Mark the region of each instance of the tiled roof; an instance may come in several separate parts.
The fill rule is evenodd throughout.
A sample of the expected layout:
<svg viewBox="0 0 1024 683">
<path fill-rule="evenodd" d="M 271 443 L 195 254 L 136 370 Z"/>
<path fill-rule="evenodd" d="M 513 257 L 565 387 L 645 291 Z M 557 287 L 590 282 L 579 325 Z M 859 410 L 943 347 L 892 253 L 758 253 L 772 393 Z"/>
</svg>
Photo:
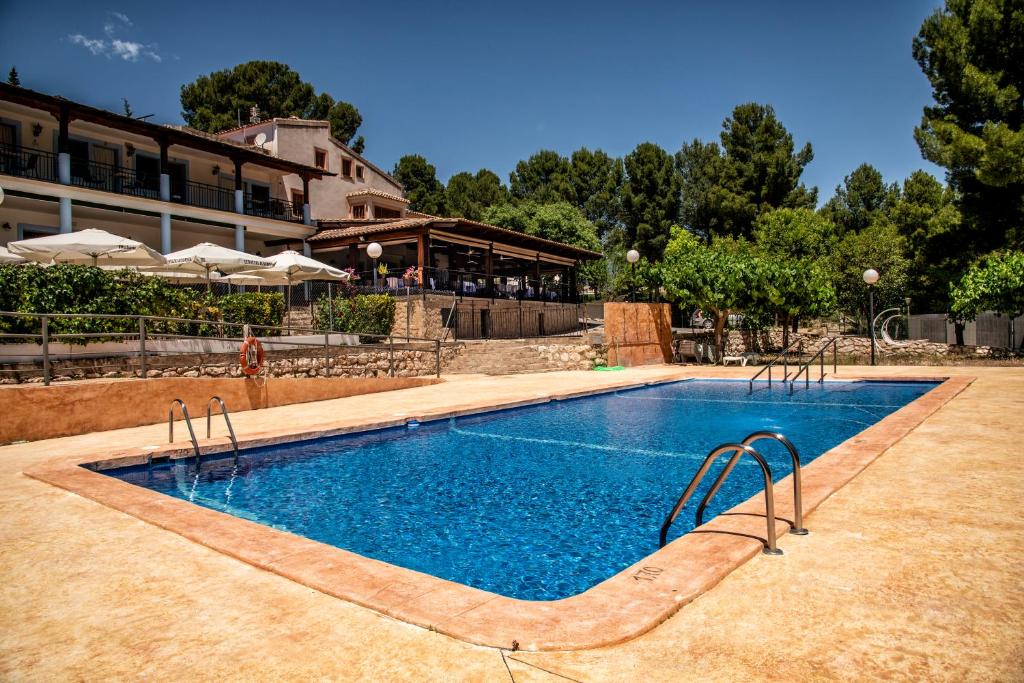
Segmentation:
<svg viewBox="0 0 1024 683">
<path fill-rule="evenodd" d="M 430 224 L 435 219 L 419 218 L 396 220 L 386 219 L 374 221 L 361 221 L 353 225 L 323 230 L 308 238 L 307 241 L 321 241 L 344 237 L 362 236 L 424 226 Z"/>
<path fill-rule="evenodd" d="M 386 219 L 378 220 L 358 220 L 346 219 L 335 221 L 320 219 L 320 224 L 336 222 L 342 224 L 337 227 L 326 227 L 306 241 L 326 241 L 334 239 L 375 235 L 437 224 L 439 228 L 448 229 L 459 226 L 476 227 L 487 231 L 496 232 L 514 238 L 518 241 L 531 243 L 537 250 L 542 250 L 546 247 L 586 255 L 596 259 L 603 255 L 587 249 L 550 240 L 502 227 L 461 218 L 450 218 L 421 215 L 422 216 L 395 220 Z"/>
<path fill-rule="evenodd" d="M 408 204 L 409 200 L 403 197 L 389 193 L 373 188 L 365 188 L 348 193 L 346 197 L 350 198 L 364 196 L 373 196 Z"/>
</svg>

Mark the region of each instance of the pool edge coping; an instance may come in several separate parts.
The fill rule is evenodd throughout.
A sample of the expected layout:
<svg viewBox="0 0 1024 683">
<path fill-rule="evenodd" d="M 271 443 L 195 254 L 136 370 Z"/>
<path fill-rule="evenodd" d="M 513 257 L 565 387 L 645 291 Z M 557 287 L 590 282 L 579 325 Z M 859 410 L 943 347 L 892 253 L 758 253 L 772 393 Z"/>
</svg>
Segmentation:
<svg viewBox="0 0 1024 683">
<path fill-rule="evenodd" d="M 24 475 L 81 495 L 251 565 L 400 620 L 468 642 L 491 647 L 537 651 L 592 649 L 628 641 L 654 628 L 761 551 L 765 527 L 762 493 L 754 496 L 619 573 L 577 595 L 554 601 L 535 602 L 506 597 L 370 558 L 114 479 L 79 465 L 127 465 L 144 462 L 149 455 L 184 456 L 190 449 L 171 445 L 155 450 L 131 449 L 104 459 L 93 456 L 64 456 L 25 469 Z M 840 380 L 938 381 L 938 386 L 815 459 L 802 469 L 805 517 L 891 447 L 971 384 L 974 376 L 851 377 Z M 721 378 L 688 375 L 637 382 L 635 378 L 613 385 L 502 402 L 407 414 L 382 421 L 317 430 L 263 432 L 239 443 L 246 448 L 400 426 L 411 418 L 425 422 L 679 381 Z M 789 476 L 775 483 L 777 532 L 782 539 L 792 513 L 792 487 Z M 203 450 L 210 453 L 231 449 L 226 439 L 210 439 Z"/>
</svg>

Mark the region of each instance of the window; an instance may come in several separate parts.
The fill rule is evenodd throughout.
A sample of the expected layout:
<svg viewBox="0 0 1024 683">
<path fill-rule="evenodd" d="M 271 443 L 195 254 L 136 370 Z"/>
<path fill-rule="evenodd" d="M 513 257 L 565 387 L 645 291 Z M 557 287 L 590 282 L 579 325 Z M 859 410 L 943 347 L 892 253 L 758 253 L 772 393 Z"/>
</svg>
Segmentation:
<svg viewBox="0 0 1024 683">
<path fill-rule="evenodd" d="M 159 178 L 160 174 L 159 165 L 159 160 L 153 157 L 141 155 L 136 152 L 135 159 L 135 169 L 138 183 L 142 188 L 154 192 L 159 192 Z"/>
<path fill-rule="evenodd" d="M 387 208 L 379 206 L 375 206 L 374 211 L 374 218 L 401 218 L 401 211 L 390 208 Z"/>
<path fill-rule="evenodd" d="M 366 205 L 364 204 L 352 205 L 352 218 L 362 219 L 366 217 Z"/>
<path fill-rule="evenodd" d="M 9 124 L 0 124 L 0 145 L 5 146 L 12 146 L 16 145 L 16 127 Z"/>
<path fill-rule="evenodd" d="M 314 148 L 314 166 L 323 170 L 328 170 L 327 152 L 325 150 Z"/>
<path fill-rule="evenodd" d="M 356 165 L 356 177 L 359 181 L 364 179 L 364 167 L 360 165 Z"/>
<path fill-rule="evenodd" d="M 305 200 L 304 193 L 300 190 L 292 190 L 291 193 L 292 198 L 292 202 L 294 206 L 297 210 L 301 212 L 301 207 L 305 204 Z"/>
<path fill-rule="evenodd" d="M 342 159 L 342 176 L 352 178 L 352 161 L 349 159 Z"/>
</svg>

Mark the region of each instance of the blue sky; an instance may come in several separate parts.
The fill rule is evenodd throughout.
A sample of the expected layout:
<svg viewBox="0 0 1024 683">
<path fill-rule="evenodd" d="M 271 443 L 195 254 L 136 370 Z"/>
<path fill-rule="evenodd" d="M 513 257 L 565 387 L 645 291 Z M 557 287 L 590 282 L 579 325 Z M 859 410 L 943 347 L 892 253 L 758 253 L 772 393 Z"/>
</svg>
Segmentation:
<svg viewBox="0 0 1024 683">
<path fill-rule="evenodd" d="M 463 170 L 493 169 L 505 180 L 517 161 L 544 147 L 566 154 L 583 145 L 623 156 L 639 143 L 650 140 L 673 152 L 691 138 L 717 139 L 721 123 L 736 104 L 749 101 L 771 103 L 800 146 L 810 140 L 816 156 L 804 173 L 806 183 L 820 187 L 822 202 L 852 169 L 866 160 L 880 169 L 888 181 L 900 180 L 919 167 L 940 175 L 942 171 L 922 160 L 911 133 L 931 95 L 928 84 L 911 55 L 911 40 L 937 1 L 845 2 L 560 2 L 377 2 L 216 4 L 187 2 L 131 4 L 20 2 L 0 0 L 0 67 L 16 64 L 24 86 L 120 111 L 122 97 L 128 97 L 137 115 L 150 114 L 159 122 L 180 122 L 179 87 L 197 76 L 255 58 L 286 61 L 317 88 L 356 105 L 362 114 L 367 157 L 388 170 L 405 153 L 420 153 L 437 166 L 441 179 Z"/>
</svg>

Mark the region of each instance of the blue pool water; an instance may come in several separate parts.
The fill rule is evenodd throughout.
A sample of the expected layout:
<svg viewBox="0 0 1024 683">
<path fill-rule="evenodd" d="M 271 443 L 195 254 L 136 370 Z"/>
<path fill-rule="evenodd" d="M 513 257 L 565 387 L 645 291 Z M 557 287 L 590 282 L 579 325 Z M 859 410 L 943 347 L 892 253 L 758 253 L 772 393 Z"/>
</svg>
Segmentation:
<svg viewBox="0 0 1024 683">
<path fill-rule="evenodd" d="M 421 425 L 243 451 L 237 470 L 230 459 L 204 460 L 197 477 L 194 461 L 110 470 L 104 473 L 153 490 L 401 566 L 512 597 L 534 600 L 558 599 L 582 592 L 657 550 L 660 524 L 707 453 L 721 442 L 738 441 L 752 431 L 768 429 L 785 433 L 800 451 L 804 464 L 928 391 L 933 383 L 836 382 L 799 388 L 792 396 L 780 385 L 757 384 L 752 396 L 745 381 L 685 381 L 466 417 Z M 760 470 L 744 458 L 709 509 L 708 519 L 759 492 Z M 776 481 L 792 470 L 787 452 L 776 442 L 762 441 L 755 446 L 771 464 Z M 672 528 L 671 539 L 692 529 L 695 506 L 714 476 L 709 476 Z"/>
</svg>

